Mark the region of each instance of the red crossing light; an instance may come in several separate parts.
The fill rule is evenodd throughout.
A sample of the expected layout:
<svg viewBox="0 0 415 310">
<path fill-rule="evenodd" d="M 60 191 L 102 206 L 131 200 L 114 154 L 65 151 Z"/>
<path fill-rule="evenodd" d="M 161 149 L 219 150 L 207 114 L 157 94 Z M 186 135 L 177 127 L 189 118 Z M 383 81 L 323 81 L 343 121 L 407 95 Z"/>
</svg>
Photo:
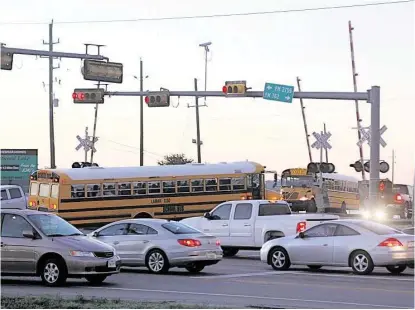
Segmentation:
<svg viewBox="0 0 415 310">
<path fill-rule="evenodd" d="M 149 96 L 146 96 L 145 98 L 145 102 L 147 105 L 150 101 L 150 100 Z"/>
<path fill-rule="evenodd" d="M 228 87 L 225 85 L 224 87 L 223 85 L 222 92 L 226 94 L 228 90 Z"/>
<path fill-rule="evenodd" d="M 79 100 L 84 100 L 85 98 L 85 94 L 82 92 L 74 92 L 72 95 L 72 97 L 75 101 L 76 99 Z"/>
</svg>

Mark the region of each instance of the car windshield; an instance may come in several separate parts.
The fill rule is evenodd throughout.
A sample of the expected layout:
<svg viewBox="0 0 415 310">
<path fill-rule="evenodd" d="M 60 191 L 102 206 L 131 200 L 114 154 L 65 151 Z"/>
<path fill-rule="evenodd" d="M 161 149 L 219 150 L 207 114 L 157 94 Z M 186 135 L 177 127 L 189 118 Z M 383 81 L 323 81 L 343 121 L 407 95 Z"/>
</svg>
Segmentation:
<svg viewBox="0 0 415 310">
<path fill-rule="evenodd" d="M 175 222 L 168 222 L 170 223 L 163 224 L 162 227 L 174 234 L 195 234 L 200 233 L 198 230 L 194 229 L 191 227 L 181 223 Z"/>
<path fill-rule="evenodd" d="M 354 224 L 370 231 L 374 233 L 379 235 L 398 234 L 402 234 L 402 232 L 393 228 L 379 223 L 368 221 L 357 222 L 355 223 Z"/>
<path fill-rule="evenodd" d="M 28 216 L 35 226 L 44 234 L 49 237 L 73 236 L 80 235 L 84 235 L 83 233 L 69 223 L 58 216 L 51 214 L 35 214 Z"/>
</svg>

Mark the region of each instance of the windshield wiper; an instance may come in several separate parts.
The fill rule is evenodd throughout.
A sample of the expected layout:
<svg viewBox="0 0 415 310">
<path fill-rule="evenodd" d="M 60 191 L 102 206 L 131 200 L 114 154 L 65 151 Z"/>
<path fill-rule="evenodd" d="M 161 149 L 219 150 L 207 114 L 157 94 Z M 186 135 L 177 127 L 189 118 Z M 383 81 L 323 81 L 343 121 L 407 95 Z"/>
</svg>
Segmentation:
<svg viewBox="0 0 415 310">
<path fill-rule="evenodd" d="M 68 235 L 69 236 L 83 236 L 86 234 L 80 233 L 75 233 Z"/>
<path fill-rule="evenodd" d="M 66 235 L 58 234 L 51 234 L 47 236 L 50 237 L 62 237 Z"/>
</svg>

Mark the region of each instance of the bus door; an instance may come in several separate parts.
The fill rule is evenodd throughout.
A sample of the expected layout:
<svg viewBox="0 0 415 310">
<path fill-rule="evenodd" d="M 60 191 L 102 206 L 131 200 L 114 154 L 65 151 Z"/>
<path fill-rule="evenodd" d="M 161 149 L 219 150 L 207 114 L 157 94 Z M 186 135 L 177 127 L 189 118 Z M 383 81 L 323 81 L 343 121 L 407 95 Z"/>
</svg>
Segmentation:
<svg viewBox="0 0 415 310">
<path fill-rule="evenodd" d="M 255 200 L 263 199 L 264 196 L 262 196 L 263 192 L 264 184 L 263 174 L 249 174 L 248 177 L 248 188 L 247 186 L 248 191 L 252 193 L 252 199 Z"/>
</svg>

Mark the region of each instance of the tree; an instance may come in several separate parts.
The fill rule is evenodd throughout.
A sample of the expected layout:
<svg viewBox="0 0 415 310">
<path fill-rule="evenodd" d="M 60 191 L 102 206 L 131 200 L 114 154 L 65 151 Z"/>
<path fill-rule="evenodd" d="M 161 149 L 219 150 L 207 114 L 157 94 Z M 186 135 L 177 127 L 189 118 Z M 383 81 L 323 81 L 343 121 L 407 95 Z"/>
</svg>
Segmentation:
<svg viewBox="0 0 415 310">
<path fill-rule="evenodd" d="M 158 165 L 179 165 L 183 164 L 190 163 L 194 162 L 194 160 L 186 157 L 183 153 L 181 154 L 175 154 L 165 155 L 163 160 L 158 162 Z"/>
</svg>

